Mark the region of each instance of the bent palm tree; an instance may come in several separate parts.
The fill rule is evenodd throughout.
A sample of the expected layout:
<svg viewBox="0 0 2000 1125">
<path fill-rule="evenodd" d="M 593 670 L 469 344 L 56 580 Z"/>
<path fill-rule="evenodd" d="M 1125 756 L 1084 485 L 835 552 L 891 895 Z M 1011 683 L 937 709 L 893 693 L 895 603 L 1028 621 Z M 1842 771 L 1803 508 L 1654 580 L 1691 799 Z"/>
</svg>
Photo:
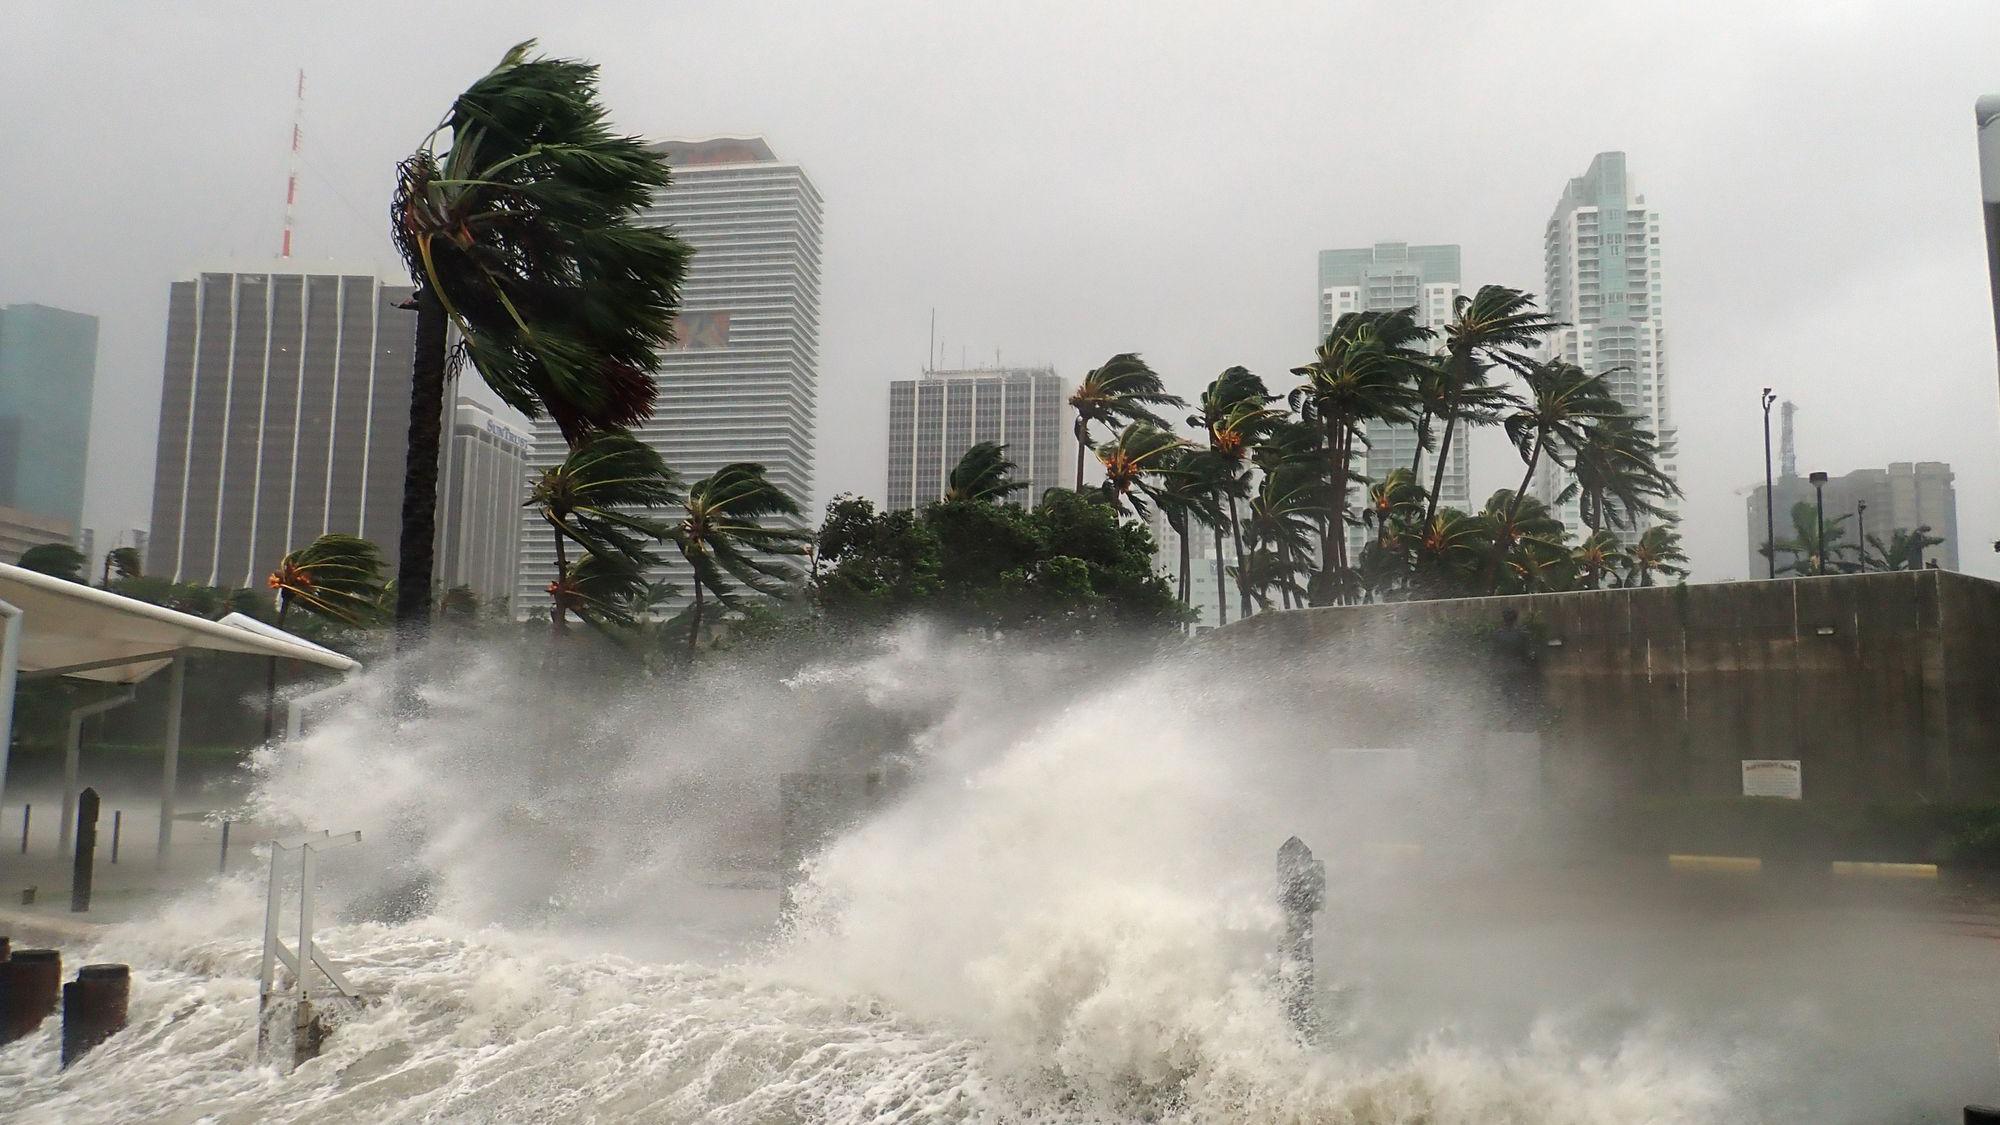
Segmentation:
<svg viewBox="0 0 2000 1125">
<path fill-rule="evenodd" d="M 596 92 L 597 67 L 579 61 L 528 57 L 531 41 L 514 46 L 495 68 L 460 95 L 438 127 L 400 165 L 391 214 L 393 238 L 417 284 L 417 319 L 396 609 L 398 623 L 419 632 L 429 613 L 437 469 L 447 367 L 447 325 L 458 331 L 463 351 L 499 398 L 533 419 L 547 413 L 573 445 L 592 430 L 636 423 L 652 413 L 659 351 L 674 342 L 674 315 L 691 250 L 670 231 L 634 221 L 670 180 L 665 158 L 634 137 L 613 135 Z M 450 149 L 438 152 L 439 138 L 449 131 Z"/>
<path fill-rule="evenodd" d="M 1146 497 L 1153 491 L 1150 478 L 1167 470 L 1173 456 L 1185 447 L 1186 443 L 1165 429 L 1143 422 L 1135 422 L 1125 427 L 1114 440 L 1098 448 L 1097 455 L 1105 473 L 1104 494 L 1116 511 L 1144 516 L 1147 510 Z"/>
<path fill-rule="evenodd" d="M 1852 517 L 1852 513 L 1828 516 L 1824 524 L 1825 560 L 1820 557 L 1820 533 L 1818 508 L 1812 501 L 1799 501 L 1790 510 L 1793 537 L 1777 542 L 1776 550 L 1791 555 L 1791 560 L 1777 568 L 1778 572 L 1804 576 L 1821 574 L 1829 570 L 1841 571 L 1853 569 L 1856 564 L 1846 561 L 1846 556 L 1855 551 L 1856 546 L 1845 542 L 1847 521 Z M 1770 555 L 1772 548 L 1768 543 L 1760 549 L 1760 554 Z"/>
<path fill-rule="evenodd" d="M 1580 441 L 1572 448 L 1571 481 L 1558 497 L 1558 502 L 1576 498 L 1580 522 L 1593 530 L 1634 528 L 1641 517 L 1660 517 L 1668 511 L 1661 502 L 1680 495 L 1678 485 L 1659 466 L 1660 447 L 1654 434 L 1640 426 L 1637 419 L 1622 412 L 1593 419 L 1584 425 Z"/>
<path fill-rule="evenodd" d="M 104 559 L 101 585 L 105 588 L 110 588 L 115 576 L 120 580 L 142 577 L 142 563 L 139 551 L 135 547 L 125 546 L 108 551 Z"/>
<path fill-rule="evenodd" d="M 1628 584 L 1652 587 L 1654 573 L 1685 579 L 1689 572 L 1686 566 L 1688 559 L 1681 547 L 1681 538 L 1677 529 L 1670 523 L 1650 526 L 1629 550 L 1629 571 Z"/>
<path fill-rule="evenodd" d="M 577 591 L 567 545 L 574 542 L 587 556 L 605 560 L 590 572 L 601 586 L 612 568 L 620 567 L 637 577 L 661 561 L 650 546 L 669 537 L 665 523 L 638 513 L 678 505 L 681 501 L 677 478 L 655 450 L 625 431 L 611 428 L 584 437 L 563 461 L 544 470 L 533 483 L 524 506 L 535 510 L 554 532 L 556 578 L 550 583 L 552 632 L 567 633 L 567 615 L 586 606 L 572 597 Z"/>
<path fill-rule="evenodd" d="M 1185 407 L 1185 400 L 1167 393 L 1160 377 L 1136 353 L 1119 353 L 1101 366 L 1087 373 L 1070 396 L 1069 403 L 1076 413 L 1073 431 L 1078 444 L 1075 491 L 1082 492 L 1086 449 L 1091 448 L 1090 427 L 1093 423 L 1108 425 L 1144 422 L 1162 430 L 1170 428 L 1168 422 L 1154 411 L 1154 407 Z"/>
<path fill-rule="evenodd" d="M 1244 548 L 1238 520 L 1238 502 L 1249 497 L 1247 464 L 1253 448 L 1286 414 L 1268 407 L 1278 396 L 1271 394 L 1262 379 L 1239 365 L 1226 369 L 1204 391 L 1188 424 L 1202 428 L 1218 469 L 1217 490 L 1221 499 L 1227 501 L 1226 521 L 1231 532 L 1233 552 L 1240 559 Z M 1225 563 L 1221 539 L 1221 523 L 1213 524 L 1218 603 L 1218 626 L 1228 622 L 1224 577 Z M 1251 601 L 1247 582 L 1238 580 L 1241 615 L 1248 616 Z"/>
<path fill-rule="evenodd" d="M 1610 576 L 1616 585 L 1618 572 L 1629 565 L 1629 556 L 1616 534 L 1607 530 L 1595 530 L 1574 548 L 1571 555 L 1582 585 L 1591 590 L 1601 589 L 1605 577 Z"/>
<path fill-rule="evenodd" d="M 355 627 L 377 616 L 383 596 L 382 561 L 378 547 L 364 538 L 329 533 L 283 556 L 265 582 L 277 597 L 277 628 L 284 629 L 293 606 L 334 623 Z M 274 734 L 277 657 L 268 658 L 264 738 L 268 740 Z"/>
<path fill-rule="evenodd" d="M 1452 320 L 1445 326 L 1445 359 L 1442 416 L 1445 422 L 1425 516 L 1427 522 L 1435 514 L 1455 432 L 1460 422 L 1476 423 L 1487 404 L 1503 409 L 1510 404 L 1490 398 L 1494 389 L 1487 375 L 1496 364 L 1519 370 L 1530 365 L 1525 352 L 1538 344 L 1543 336 L 1563 325 L 1536 309 L 1532 294 L 1502 286 L 1486 285 L 1472 295 L 1455 298 Z"/>
<path fill-rule="evenodd" d="M 1149 493 L 1179 540 L 1178 596 L 1183 605 L 1190 604 L 1192 588 L 1191 561 L 1191 538 L 1196 522 L 1212 528 L 1218 552 L 1220 548 L 1220 527 L 1224 517 L 1218 500 L 1221 480 L 1228 470 L 1225 464 L 1213 453 L 1200 447 L 1182 444 L 1156 463 Z M 1222 618 L 1217 623 L 1226 621 L 1226 588 L 1218 586 L 1217 595 Z"/>
<path fill-rule="evenodd" d="M 688 653 L 695 652 L 705 611 L 705 594 L 712 594 L 722 606 L 735 610 L 743 604 L 735 582 L 765 596 L 782 597 L 796 576 L 796 567 L 758 557 L 762 555 L 802 556 L 808 553 L 812 532 L 790 527 L 767 527 L 760 521 L 772 517 L 798 517 L 802 509 L 766 477 L 764 465 L 738 462 L 726 465 L 689 488 L 685 503 L 685 516 L 667 533 L 693 570 L 694 591 L 688 631 Z"/>
<path fill-rule="evenodd" d="M 1923 525 L 1913 529 L 1898 528 L 1894 530 L 1886 544 L 1878 535 L 1867 536 L 1867 544 L 1874 549 L 1871 557 L 1864 549 L 1864 557 L 1879 570 L 1924 570 L 1924 553 L 1930 547 L 1942 544 L 1946 540 L 1933 534 L 1930 525 Z"/>
<path fill-rule="evenodd" d="M 1284 608 L 1291 608 L 1294 594 L 1304 595 L 1304 588 L 1295 578 L 1306 569 L 1315 529 L 1321 525 L 1328 513 L 1321 470 L 1315 463 L 1294 463 L 1268 468 L 1249 500 L 1245 514 L 1243 537 L 1246 553 L 1266 553 L 1270 558 L 1256 566 L 1239 569 L 1239 577 L 1250 587 L 1260 604 L 1268 608 L 1269 599 L 1258 592 L 1276 582 Z"/>
<path fill-rule="evenodd" d="M 1029 488 L 1029 482 L 1013 480 L 1009 474 L 1017 467 L 1005 455 L 1006 445 L 992 442 L 980 442 L 971 446 L 950 471 L 943 499 L 947 501 L 979 501 L 993 503 L 1004 503 L 1011 494 Z"/>
</svg>

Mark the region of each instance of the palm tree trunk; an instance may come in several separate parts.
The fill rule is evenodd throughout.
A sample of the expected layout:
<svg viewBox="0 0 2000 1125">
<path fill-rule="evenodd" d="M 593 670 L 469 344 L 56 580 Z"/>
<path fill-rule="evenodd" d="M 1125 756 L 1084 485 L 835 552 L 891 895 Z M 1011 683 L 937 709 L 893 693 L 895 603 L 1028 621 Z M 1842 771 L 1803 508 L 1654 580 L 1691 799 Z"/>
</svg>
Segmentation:
<svg viewBox="0 0 2000 1125">
<path fill-rule="evenodd" d="M 427 630 L 433 574 L 436 497 L 447 360 L 447 318 L 440 298 L 428 284 L 418 290 L 410 414 L 401 518 L 395 615 L 399 647 L 412 647 L 422 641 Z"/>
<path fill-rule="evenodd" d="M 557 571 L 557 582 L 562 589 L 567 589 L 569 578 L 563 533 L 557 528 L 555 536 L 555 551 Z M 551 613 L 552 635 L 561 636 L 568 634 L 567 613 L 560 594 L 552 599 Z"/>
<path fill-rule="evenodd" d="M 695 656 L 704 608 L 704 587 L 698 576 L 694 581 L 694 596 L 688 642 L 688 653 L 691 660 Z"/>
<path fill-rule="evenodd" d="M 1441 437 L 1430 495 L 1427 500 L 1425 522 L 1429 523 L 1434 516 L 1439 504 L 1443 478 L 1448 462 L 1449 453 L 1455 430 L 1456 418 L 1455 413 L 1446 414 L 1444 431 Z"/>
<path fill-rule="evenodd" d="M 1247 618 L 1251 612 L 1251 598 L 1247 577 L 1243 571 L 1244 554 L 1236 498 L 1232 495 L 1229 499 L 1229 514 L 1232 542 L 1232 548 L 1238 569 L 1237 584 L 1239 591 L 1239 618 Z M 1218 547 L 1218 584 L 1222 585 L 1224 571 Z"/>
<path fill-rule="evenodd" d="M 1083 478 L 1084 474 L 1087 425 L 1080 413 L 1073 427 L 1073 432 L 1077 442 L 1077 452 L 1075 486 L 1075 491 L 1080 494 L 1083 490 Z"/>
<path fill-rule="evenodd" d="M 1531 449 L 1527 465 L 1527 469 L 1521 484 L 1510 502 L 1507 514 L 1507 521 L 1510 526 L 1521 505 L 1526 491 L 1532 480 L 1545 440 L 1539 433 Z"/>
<path fill-rule="evenodd" d="M 1411 468 L 1411 477 L 1413 481 L 1421 481 L 1421 464 L 1427 441 L 1432 414 L 1427 406 L 1421 411 L 1414 428 L 1417 440 Z"/>
<path fill-rule="evenodd" d="M 1222 546 L 1222 530 L 1219 523 L 1211 526 L 1215 557 L 1215 563 L 1217 588 L 1218 627 L 1228 624 L 1227 609 L 1228 600 L 1225 578 L 1226 570 Z"/>
<path fill-rule="evenodd" d="M 1191 602 L 1191 551 L 1190 547 L 1191 523 L 1178 533 L 1179 545 L 1179 594 L 1181 603 L 1185 606 Z"/>
</svg>

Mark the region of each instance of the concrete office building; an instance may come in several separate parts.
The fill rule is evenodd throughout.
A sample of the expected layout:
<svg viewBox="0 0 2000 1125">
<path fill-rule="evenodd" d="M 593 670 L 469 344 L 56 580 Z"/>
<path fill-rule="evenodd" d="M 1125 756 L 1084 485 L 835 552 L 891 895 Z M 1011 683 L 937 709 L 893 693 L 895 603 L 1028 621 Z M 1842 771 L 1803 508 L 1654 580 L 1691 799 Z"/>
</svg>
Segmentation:
<svg viewBox="0 0 2000 1125">
<path fill-rule="evenodd" d="M 897 380 L 890 383 L 886 506 L 891 510 L 920 506 L 942 497 L 950 471 L 971 445 L 988 441 L 1005 444 L 1007 457 L 1016 464 L 1015 479 L 1029 482 L 1029 487 L 1009 499 L 1033 508 L 1047 489 L 1066 486 L 1062 471 L 1066 455 L 1074 457 L 1065 416 L 1068 389 L 1051 367 L 927 370 L 919 379 Z"/>
<path fill-rule="evenodd" d="M 399 307 L 413 290 L 367 270 L 317 269 L 288 260 L 265 267 L 205 272 L 171 287 L 146 573 L 182 582 L 258 588 L 284 552 L 331 531 L 373 540 L 388 561 L 398 556 L 415 314 Z"/>
<path fill-rule="evenodd" d="M 0 562 L 11 564 L 17 562 L 23 552 L 37 546 L 58 543 L 70 543 L 74 535 L 74 527 L 65 520 L 52 518 L 12 507 L 0 506 Z"/>
<path fill-rule="evenodd" d="M 1958 570 L 1960 564 L 1954 474 L 1946 462 L 1896 462 L 1883 469 L 1862 469 L 1831 477 L 1824 486 L 1824 512 L 1829 523 L 1845 516 L 1837 543 L 1856 546 L 1865 527 L 1867 537 L 1888 543 L 1896 530 L 1926 527 L 1944 542 L 1927 549 L 1925 559 L 1946 570 Z M 1815 489 L 1806 477 L 1783 474 L 1774 480 L 1776 536 L 1781 543 L 1795 536 L 1791 510 L 1796 503 L 1815 504 Z M 1746 504 L 1749 577 L 1766 577 L 1770 570 L 1761 549 L 1766 537 L 1765 487 L 1761 482 L 1750 491 Z M 1791 556 L 1782 552 L 1777 560 L 1781 568 L 1791 560 Z M 1836 561 L 1851 561 L 1855 556 L 1830 553 Z"/>
<path fill-rule="evenodd" d="M 730 462 L 755 462 L 812 517 L 818 359 L 822 199 L 801 166 L 780 160 L 761 137 L 666 141 L 659 146 L 673 167 L 673 185 L 658 195 L 643 221 L 671 227 L 696 250 L 683 288 L 678 345 L 661 359 L 658 412 L 635 432 L 690 484 Z M 555 561 L 552 532 L 525 513 L 517 610 L 544 610 Z M 554 425 L 535 426 L 529 470 L 558 463 L 568 450 Z M 656 577 L 673 582 L 687 598 L 689 571 L 676 557 Z"/>
<path fill-rule="evenodd" d="M 99 324 L 94 316 L 36 304 L 0 306 L 0 507 L 27 514 L 41 528 L 56 520 L 63 526 L 58 540 L 70 543 L 81 528 Z"/>
<path fill-rule="evenodd" d="M 525 462 L 531 445 L 528 435 L 482 404 L 466 398 L 457 399 L 439 479 L 438 543 L 436 553 L 437 584 L 446 589 L 466 585 L 487 606 L 513 597 L 518 577 L 522 506 L 527 489 Z"/>
<path fill-rule="evenodd" d="M 1660 214 L 1631 185 L 1623 152 L 1598 153 L 1583 176 L 1570 180 L 1545 228 L 1545 309 L 1566 326 L 1549 336 L 1549 353 L 1593 373 L 1607 373 L 1611 388 L 1621 403 L 1659 437 L 1661 470 L 1678 481 L 1677 432 L 1672 420 L 1662 281 Z M 1545 462 L 1533 488 L 1575 534 L 1584 534 L 1574 498 L 1557 506 L 1553 501 L 1572 479 L 1560 466 Z M 1625 533 L 1635 540 L 1643 527 Z M 1671 512 L 1678 506 L 1671 501 L 1664 505 Z"/>
</svg>

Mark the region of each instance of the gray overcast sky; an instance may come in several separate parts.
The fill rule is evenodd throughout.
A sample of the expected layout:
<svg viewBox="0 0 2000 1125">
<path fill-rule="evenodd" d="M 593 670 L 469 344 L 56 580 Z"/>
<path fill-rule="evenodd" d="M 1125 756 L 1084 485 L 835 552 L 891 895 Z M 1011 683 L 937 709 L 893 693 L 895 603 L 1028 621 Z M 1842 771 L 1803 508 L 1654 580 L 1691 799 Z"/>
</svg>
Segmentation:
<svg viewBox="0 0 2000 1125">
<path fill-rule="evenodd" d="M 1049 361 L 1070 377 L 1119 350 L 1139 350 L 1186 394 L 1233 362 L 1285 384 L 1313 345 L 1315 251 L 1382 240 L 1462 243 L 1468 281 L 1542 289 L 1540 232 L 1562 188 L 1599 150 L 1624 149 L 1640 190 L 1664 211 L 1665 281 L 1689 540 L 1701 579 L 1743 574 L 1745 486 L 1762 479 L 1757 389 L 1768 382 L 1799 403 L 1801 469 L 1941 458 L 1955 465 L 1967 569 L 2000 575 L 1986 543 L 2000 536 L 2000 398 L 1985 276 L 1971 102 L 2000 83 L 2000 2 L 1628 3 L 865 3 L 641 2 L 574 5 L 0 3 L 0 302 L 39 300 L 103 318 L 87 522 L 132 527 L 147 517 L 168 284 L 210 261 L 276 253 L 295 68 L 307 70 L 306 149 L 298 256 L 395 263 L 383 227 L 391 171 L 460 90 L 519 38 L 602 63 L 604 91 L 620 128 L 660 136 L 754 131 L 806 167 L 826 198 L 819 492 L 882 493 L 886 382 L 919 369 L 933 305 L 949 359 Z M 1519 462 L 1493 437 L 1475 447 L 1477 490 L 1513 485 Z"/>
</svg>

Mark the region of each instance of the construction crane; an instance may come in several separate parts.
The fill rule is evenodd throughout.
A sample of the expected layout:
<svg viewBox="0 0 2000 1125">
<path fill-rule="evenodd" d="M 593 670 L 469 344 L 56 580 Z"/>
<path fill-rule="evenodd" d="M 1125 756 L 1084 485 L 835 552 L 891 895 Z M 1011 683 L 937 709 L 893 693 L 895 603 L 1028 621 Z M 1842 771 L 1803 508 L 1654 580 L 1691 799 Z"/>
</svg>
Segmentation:
<svg viewBox="0 0 2000 1125">
<path fill-rule="evenodd" d="M 1792 401 L 1787 400 L 1781 403 L 1781 438 L 1780 471 L 1782 478 L 1793 479 L 1797 477 L 1797 464 L 1794 434 L 1794 417 L 1797 408 Z"/>
</svg>

